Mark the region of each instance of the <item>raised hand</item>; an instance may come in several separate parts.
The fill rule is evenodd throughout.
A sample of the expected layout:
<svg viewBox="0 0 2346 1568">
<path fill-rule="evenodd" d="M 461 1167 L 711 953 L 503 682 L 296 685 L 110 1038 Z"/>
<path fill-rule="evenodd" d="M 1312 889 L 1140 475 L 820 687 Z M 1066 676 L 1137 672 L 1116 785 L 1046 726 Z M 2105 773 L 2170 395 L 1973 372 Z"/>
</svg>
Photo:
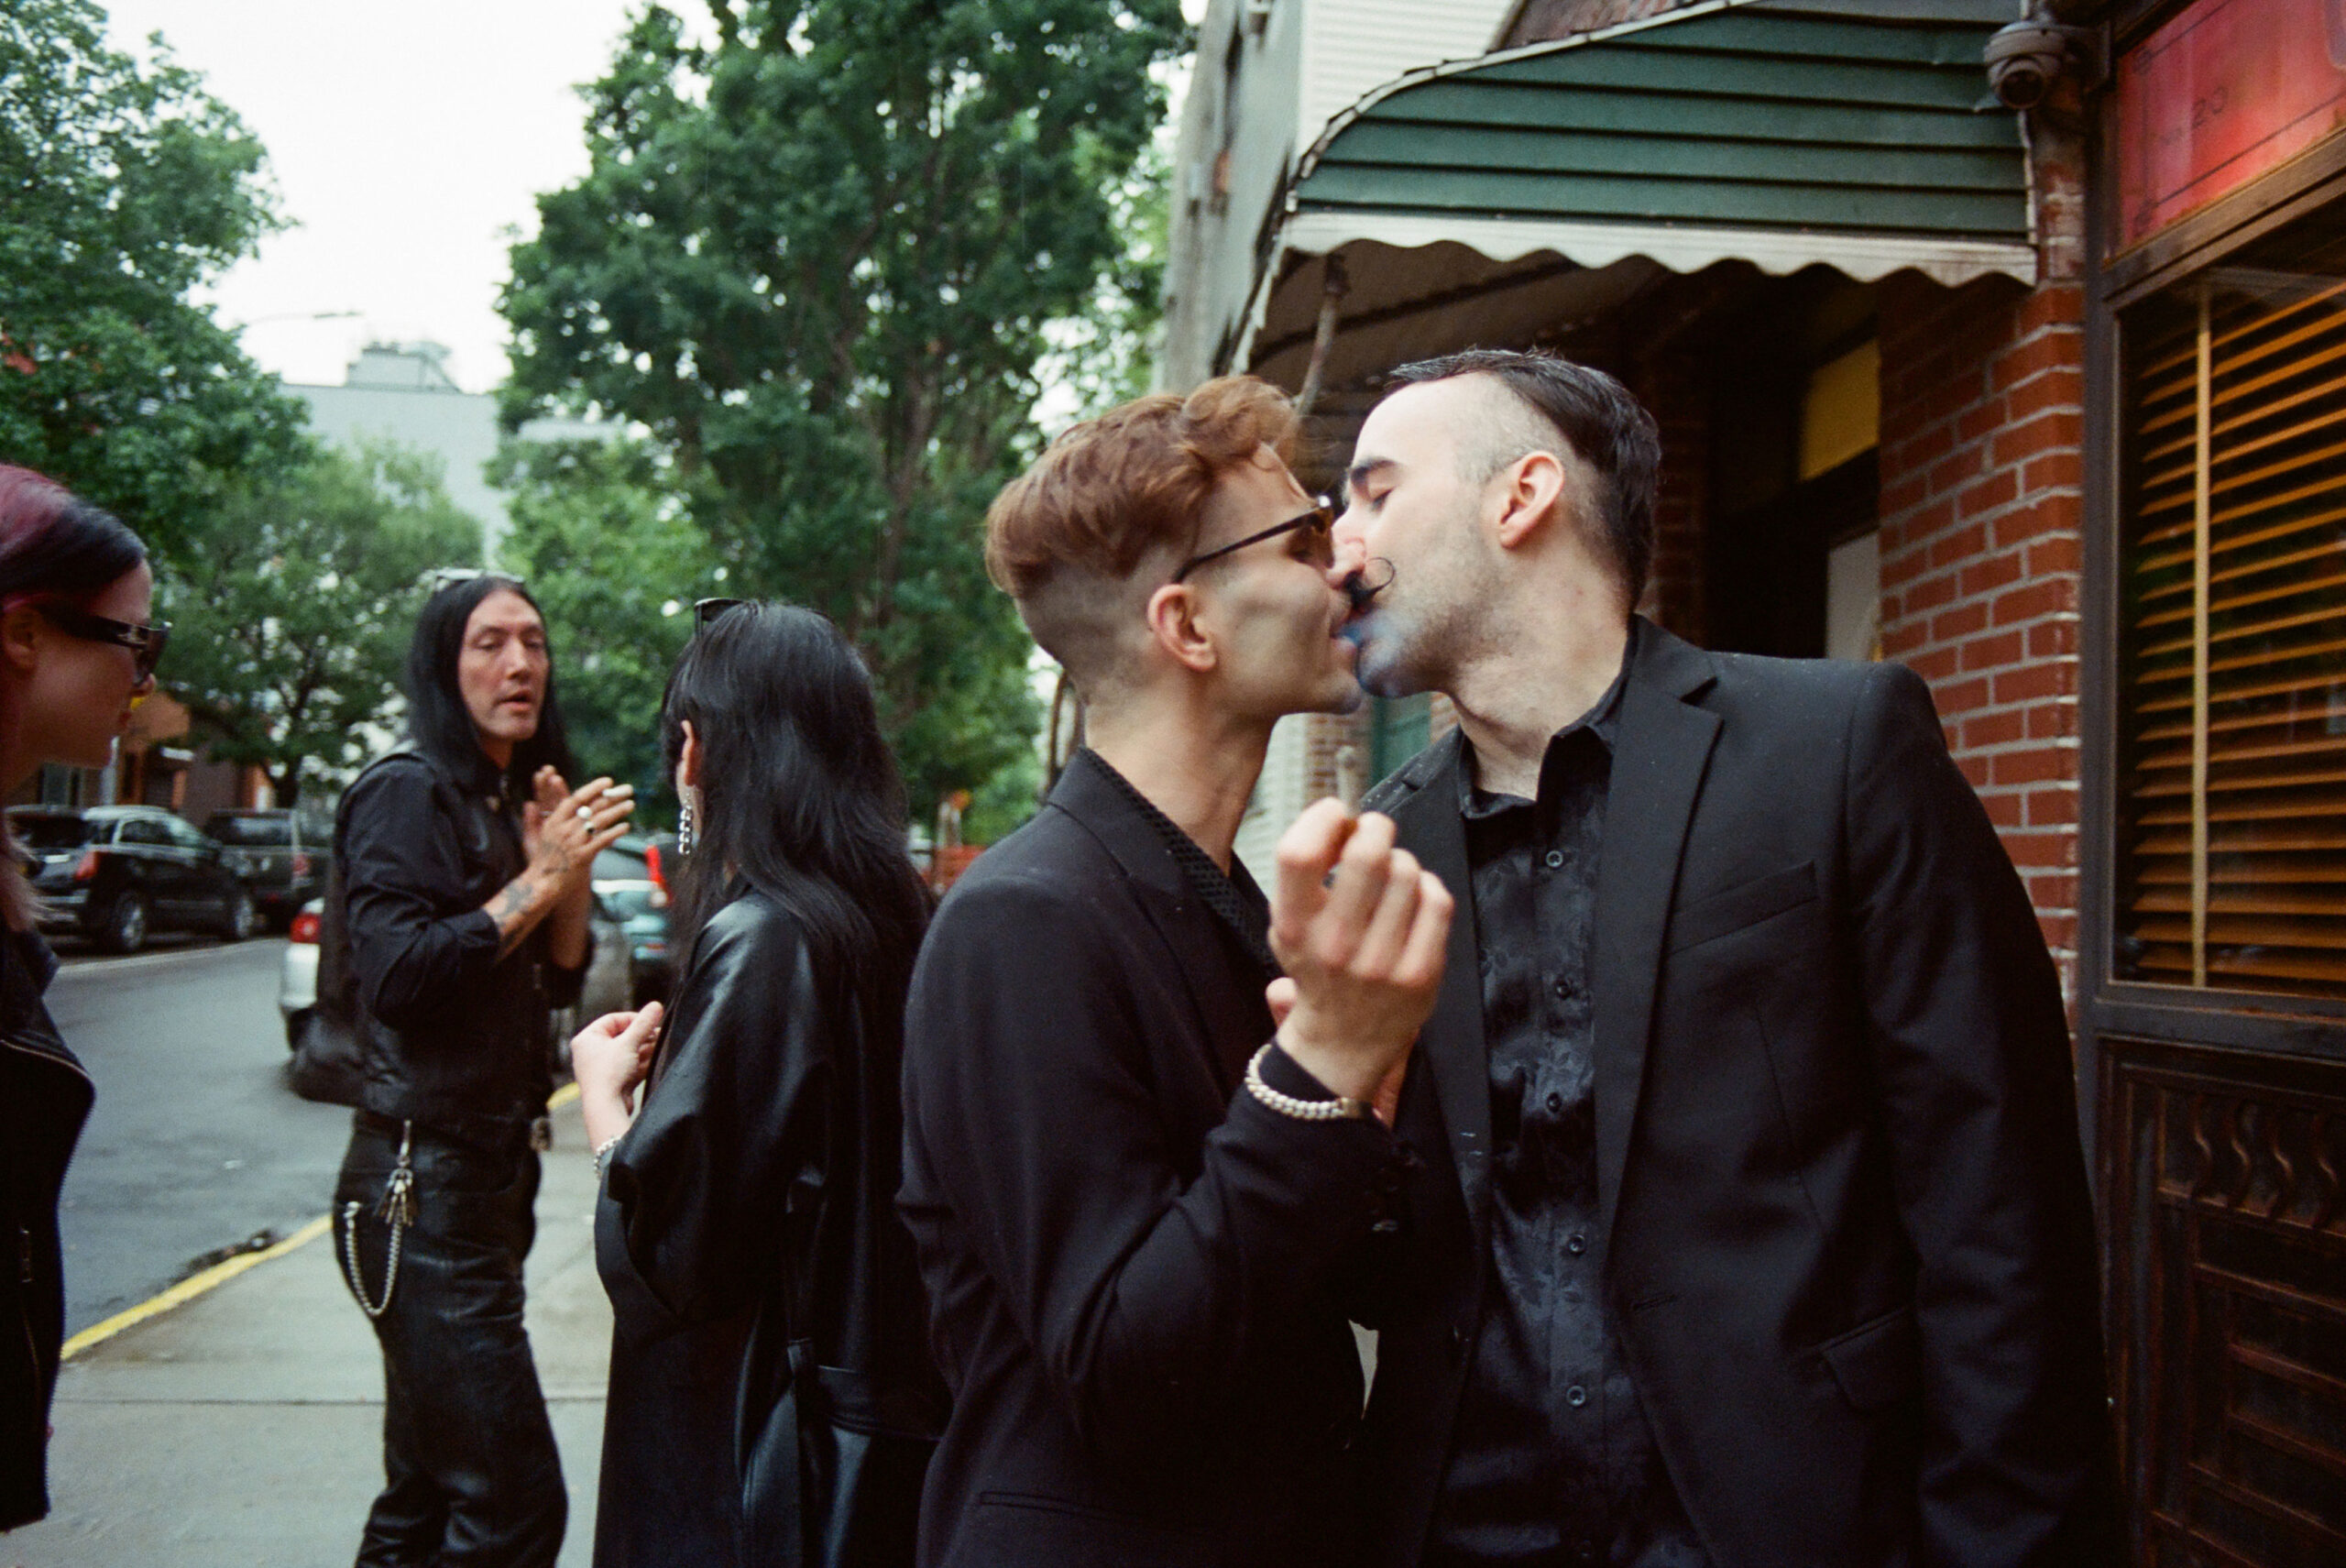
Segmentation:
<svg viewBox="0 0 2346 1568">
<path fill-rule="evenodd" d="M 563 781 L 549 769 L 542 769 L 534 784 L 535 797 L 524 808 L 525 846 L 531 861 L 526 875 L 541 876 L 571 893 L 590 879 L 594 857 L 625 834 L 633 807 L 632 786 L 615 784 L 608 777 L 597 778 L 574 792 L 563 793 Z"/>
<path fill-rule="evenodd" d="M 1270 942 L 1288 975 L 1271 992 L 1281 1048 L 1331 1091 L 1352 1099 L 1376 1101 L 1405 1059 L 1439 992 L 1454 901 L 1441 881 L 1397 846 L 1392 820 L 1376 813 L 1356 817 L 1332 797 L 1309 808 L 1280 839 Z"/>
</svg>

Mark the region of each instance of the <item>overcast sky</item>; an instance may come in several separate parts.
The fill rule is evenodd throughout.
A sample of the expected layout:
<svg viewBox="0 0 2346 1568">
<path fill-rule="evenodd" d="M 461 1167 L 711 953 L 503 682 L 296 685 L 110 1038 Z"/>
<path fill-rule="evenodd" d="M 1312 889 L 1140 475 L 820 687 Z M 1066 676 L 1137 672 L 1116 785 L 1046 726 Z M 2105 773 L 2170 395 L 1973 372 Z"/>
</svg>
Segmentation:
<svg viewBox="0 0 2346 1568">
<path fill-rule="evenodd" d="M 467 390 L 488 390 L 505 377 L 504 329 L 494 302 L 508 275 L 509 230 L 534 228 L 534 195 L 577 180 L 586 170 L 577 85 L 602 75 L 631 7 L 630 0 L 112 0 L 113 41 L 138 52 L 148 33 L 160 31 L 182 63 L 203 72 L 214 95 L 235 109 L 267 148 L 285 214 L 297 225 L 226 274 L 214 294 L 223 321 L 245 324 L 244 345 L 262 366 L 295 382 L 338 384 L 359 346 L 369 340 L 430 338 L 451 348 L 450 370 Z M 1184 0 L 1194 18 L 1204 0 Z"/>
</svg>

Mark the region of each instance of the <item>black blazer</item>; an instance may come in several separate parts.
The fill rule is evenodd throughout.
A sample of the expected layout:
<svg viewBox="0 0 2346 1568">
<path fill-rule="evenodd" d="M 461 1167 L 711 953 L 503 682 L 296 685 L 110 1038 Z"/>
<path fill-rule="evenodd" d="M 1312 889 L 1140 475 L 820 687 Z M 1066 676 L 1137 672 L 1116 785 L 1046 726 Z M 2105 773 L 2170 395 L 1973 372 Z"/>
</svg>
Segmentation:
<svg viewBox="0 0 2346 1568">
<path fill-rule="evenodd" d="M 1301 1123 L 1265 1109 L 1240 1087 L 1244 1061 L 1272 1034 L 1261 970 L 1226 938 L 1151 824 L 1091 754 L 1080 753 L 1036 818 L 987 852 L 943 903 L 917 964 L 907 1013 L 905 1212 L 919 1246 L 938 1358 L 956 1401 L 924 1496 L 921 1562 L 932 1568 L 1341 1563 L 1350 1559 L 1352 1443 L 1362 1399 L 1361 1368 L 1331 1274 L 1340 1255 L 1368 1232 L 1381 1179 L 1398 1183 L 1392 1136 L 1375 1122 Z"/>
<path fill-rule="evenodd" d="M 2101 1561 L 2105 1409 L 2092 1228 L 2061 994 L 2033 909 L 1979 802 L 1949 758 L 1926 687 L 1904 667 L 1708 654 L 1648 624 L 1625 691 L 1597 883 L 1594 972 L 1597 1157 L 1604 1277 L 1661 1454 L 1717 1568 L 2069 1568 Z M 1461 895 L 1443 990 L 1405 1084 L 1398 1128 L 1428 1158 L 1411 1197 L 1404 1293 L 1389 1302 L 1367 1435 L 1378 1563 L 1416 1562 L 1448 1454 L 1485 1290 L 1490 1127 L 1486 1058 L 1453 734 L 1408 764 L 1367 803 L 1397 817 L 1402 841 Z"/>
</svg>

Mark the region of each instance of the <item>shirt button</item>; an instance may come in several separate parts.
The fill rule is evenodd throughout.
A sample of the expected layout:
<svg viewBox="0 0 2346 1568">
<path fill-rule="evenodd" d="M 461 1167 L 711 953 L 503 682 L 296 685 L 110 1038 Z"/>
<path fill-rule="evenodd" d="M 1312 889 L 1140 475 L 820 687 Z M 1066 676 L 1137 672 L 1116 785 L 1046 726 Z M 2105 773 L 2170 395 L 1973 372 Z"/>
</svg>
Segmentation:
<svg viewBox="0 0 2346 1568">
<path fill-rule="evenodd" d="M 1568 1387 L 1565 1394 L 1566 1402 L 1573 1409 L 1579 1409 L 1586 1404 L 1588 1398 L 1587 1391 L 1583 1386 L 1575 1384 Z"/>
<path fill-rule="evenodd" d="M 1571 1255 L 1579 1256 L 1585 1253 L 1587 1245 L 1584 1235 L 1575 1233 L 1569 1236 L 1565 1245 L 1565 1249 Z"/>
<path fill-rule="evenodd" d="M 1559 978 L 1552 982 L 1552 993 L 1560 1000 L 1569 1000 L 1573 992 L 1573 987 L 1568 980 Z"/>
<path fill-rule="evenodd" d="M 1559 869 L 1564 864 L 1564 856 L 1561 850 L 1550 850 L 1543 858 L 1545 865 L 1551 869 Z"/>
<path fill-rule="evenodd" d="M 1564 1101 L 1560 1092 L 1551 1091 L 1546 1097 L 1544 1104 L 1551 1114 L 1561 1114 L 1564 1108 Z"/>
</svg>

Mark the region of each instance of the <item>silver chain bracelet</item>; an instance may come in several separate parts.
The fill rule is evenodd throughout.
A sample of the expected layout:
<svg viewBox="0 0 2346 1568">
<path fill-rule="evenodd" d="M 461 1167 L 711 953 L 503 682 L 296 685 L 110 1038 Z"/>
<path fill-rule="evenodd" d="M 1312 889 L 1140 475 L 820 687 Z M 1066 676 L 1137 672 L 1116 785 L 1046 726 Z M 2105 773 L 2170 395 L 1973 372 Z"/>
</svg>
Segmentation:
<svg viewBox="0 0 2346 1568">
<path fill-rule="evenodd" d="M 1271 1110 L 1290 1118 L 1306 1121 L 1326 1121 L 1365 1118 L 1371 1114 L 1371 1107 L 1365 1102 L 1340 1095 L 1320 1100 L 1303 1100 L 1272 1089 L 1263 1078 L 1260 1067 L 1277 1042 L 1265 1044 L 1248 1062 L 1244 1081 L 1248 1093 Z"/>
</svg>

